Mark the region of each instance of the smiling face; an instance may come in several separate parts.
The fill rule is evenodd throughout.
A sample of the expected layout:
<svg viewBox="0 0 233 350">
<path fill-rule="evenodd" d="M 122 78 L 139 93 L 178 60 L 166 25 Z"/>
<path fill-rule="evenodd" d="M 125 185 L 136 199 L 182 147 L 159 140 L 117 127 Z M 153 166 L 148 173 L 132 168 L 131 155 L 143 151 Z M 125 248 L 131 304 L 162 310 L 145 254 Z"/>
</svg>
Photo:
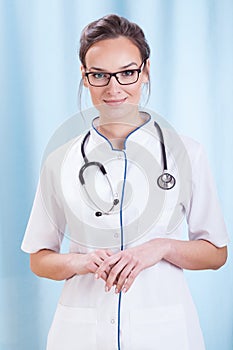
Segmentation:
<svg viewBox="0 0 233 350">
<path fill-rule="evenodd" d="M 148 81 L 149 61 L 146 62 L 146 67 L 142 66 L 142 71 L 139 75 L 139 79 L 136 83 L 128 85 L 120 85 L 114 76 L 112 76 L 108 85 L 100 87 L 91 86 L 88 81 L 85 72 L 95 72 L 99 73 L 103 72 L 108 73 L 113 73 L 121 71 L 126 71 L 123 75 L 128 75 L 130 70 L 137 69 L 142 65 L 142 60 L 140 52 L 137 46 L 125 37 L 121 37 L 103 40 L 92 45 L 87 52 L 85 59 L 86 63 L 86 69 L 82 66 L 81 68 L 84 85 L 89 89 L 93 104 L 100 112 L 104 110 L 111 114 L 113 110 L 116 117 L 116 112 L 121 110 L 121 112 L 125 105 L 138 106 L 140 100 L 142 85 Z"/>
</svg>

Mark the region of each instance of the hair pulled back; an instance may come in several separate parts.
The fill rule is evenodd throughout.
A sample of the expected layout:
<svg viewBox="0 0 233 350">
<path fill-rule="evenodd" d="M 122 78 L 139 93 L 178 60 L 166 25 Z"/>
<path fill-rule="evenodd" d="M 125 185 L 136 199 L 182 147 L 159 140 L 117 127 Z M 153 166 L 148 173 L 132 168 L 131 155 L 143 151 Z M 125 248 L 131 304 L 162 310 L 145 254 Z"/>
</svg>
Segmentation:
<svg viewBox="0 0 233 350">
<path fill-rule="evenodd" d="M 114 14 L 110 14 L 88 24 L 83 30 L 81 34 L 80 41 L 79 57 L 81 62 L 84 67 L 86 67 L 85 57 L 87 52 L 92 45 L 102 40 L 117 38 L 120 36 L 124 36 L 133 42 L 138 48 L 140 52 L 142 61 L 150 57 L 150 48 L 146 40 L 143 30 L 135 23 L 131 22 L 125 18 Z"/>
</svg>

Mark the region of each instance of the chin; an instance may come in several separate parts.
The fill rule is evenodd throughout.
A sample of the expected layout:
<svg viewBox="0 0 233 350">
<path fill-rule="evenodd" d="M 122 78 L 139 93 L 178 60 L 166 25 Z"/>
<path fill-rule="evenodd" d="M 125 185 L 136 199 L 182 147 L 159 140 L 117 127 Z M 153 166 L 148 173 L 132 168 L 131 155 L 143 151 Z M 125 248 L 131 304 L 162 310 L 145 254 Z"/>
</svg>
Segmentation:
<svg viewBox="0 0 233 350">
<path fill-rule="evenodd" d="M 137 113 L 138 109 L 138 105 L 126 102 L 123 103 L 117 104 L 109 104 L 105 103 L 97 106 L 95 106 L 98 110 L 100 113 L 100 115 L 109 119 L 118 120 L 124 120 L 126 123 L 128 119 L 132 119 L 133 116 Z"/>
</svg>

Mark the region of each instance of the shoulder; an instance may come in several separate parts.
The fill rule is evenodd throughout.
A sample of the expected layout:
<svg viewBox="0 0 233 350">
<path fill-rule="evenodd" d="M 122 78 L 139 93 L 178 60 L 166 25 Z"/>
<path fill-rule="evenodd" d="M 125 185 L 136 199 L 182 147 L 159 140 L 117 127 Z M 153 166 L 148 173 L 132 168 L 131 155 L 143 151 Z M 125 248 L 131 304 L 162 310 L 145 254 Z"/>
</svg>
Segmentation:
<svg viewBox="0 0 233 350">
<path fill-rule="evenodd" d="M 203 146 L 200 142 L 189 136 L 183 134 L 177 133 L 174 129 L 165 130 L 165 147 L 168 148 L 168 154 L 171 153 L 180 169 L 187 169 L 191 170 L 192 177 L 200 172 L 200 169 L 207 169 L 209 166 L 208 158 L 207 157 L 206 152 Z"/>
<path fill-rule="evenodd" d="M 189 136 L 182 134 L 178 133 L 175 129 L 171 128 L 163 128 L 162 130 L 164 135 L 164 139 L 165 147 L 167 147 L 174 156 L 178 156 L 182 154 L 186 154 L 192 163 L 196 161 L 200 155 L 204 152 L 204 149 L 201 143 Z"/>
<path fill-rule="evenodd" d="M 192 162 L 196 160 L 204 151 L 204 149 L 201 143 L 193 138 L 187 135 L 182 134 L 177 132 L 173 129 L 166 129 L 165 131 L 166 139 L 168 140 L 168 144 L 169 144 L 175 148 L 178 147 L 179 150 L 183 149 L 186 153 L 187 152 L 188 156 Z"/>
<path fill-rule="evenodd" d="M 196 157 L 199 153 L 203 152 L 203 147 L 201 143 L 194 139 L 188 136 L 180 134 L 179 136 L 186 149 L 186 150 L 192 158 L 192 159 Z"/>
<path fill-rule="evenodd" d="M 203 145 L 198 141 L 190 137 L 182 135 L 180 135 L 182 141 L 185 147 L 193 167 L 198 165 L 199 163 L 204 161 L 204 162 L 208 163 L 208 161 L 205 149 Z"/>
<path fill-rule="evenodd" d="M 58 171 L 61 167 L 68 154 L 70 154 L 70 152 L 74 152 L 77 158 L 81 154 L 80 149 L 82 140 L 84 135 L 80 134 L 78 136 L 51 150 L 51 148 L 46 150 L 43 157 L 41 169 L 43 170 L 50 171 Z"/>
</svg>

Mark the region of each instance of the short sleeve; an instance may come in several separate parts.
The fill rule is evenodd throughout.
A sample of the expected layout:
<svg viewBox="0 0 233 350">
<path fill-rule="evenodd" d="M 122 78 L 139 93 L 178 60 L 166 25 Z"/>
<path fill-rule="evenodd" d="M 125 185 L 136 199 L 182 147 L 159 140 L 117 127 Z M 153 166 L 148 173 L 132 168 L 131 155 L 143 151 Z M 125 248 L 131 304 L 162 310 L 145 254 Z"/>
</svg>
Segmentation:
<svg viewBox="0 0 233 350">
<path fill-rule="evenodd" d="M 192 193 L 187 216 L 189 235 L 189 240 L 194 240 L 203 239 L 208 241 L 218 247 L 226 246 L 229 240 L 225 224 L 219 202 L 216 187 L 210 169 L 207 158 L 202 146 L 198 145 L 195 159 L 192 163 Z"/>
<path fill-rule="evenodd" d="M 21 246 L 22 250 L 28 253 L 34 253 L 42 249 L 48 249 L 59 252 L 64 234 L 66 223 L 64 212 L 61 202 L 59 199 L 59 181 L 56 176 L 59 171 L 56 166 L 54 170 L 50 160 L 50 163 L 45 165 L 41 174 L 30 216 L 23 241 Z"/>
</svg>

